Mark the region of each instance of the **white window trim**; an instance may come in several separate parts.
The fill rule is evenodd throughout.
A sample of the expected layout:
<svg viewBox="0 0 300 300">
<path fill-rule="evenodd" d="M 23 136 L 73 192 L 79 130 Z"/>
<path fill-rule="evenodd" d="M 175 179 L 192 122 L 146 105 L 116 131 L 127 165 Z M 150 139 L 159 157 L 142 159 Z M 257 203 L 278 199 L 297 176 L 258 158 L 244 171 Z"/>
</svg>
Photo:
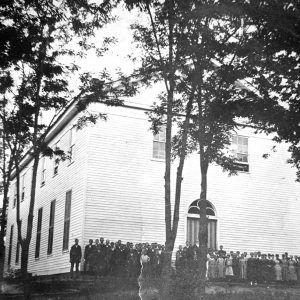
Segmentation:
<svg viewBox="0 0 300 300">
<path fill-rule="evenodd" d="M 74 156 L 75 150 L 74 152 L 76 137 L 76 128 L 74 124 L 69 130 L 69 137 L 68 153 L 70 157 L 69 160 L 69 165 L 73 163 L 74 161 Z"/>
<path fill-rule="evenodd" d="M 152 141 L 152 149 L 151 160 L 156 161 L 164 162 L 165 160 L 165 151 L 164 153 L 164 157 L 154 157 L 154 143 L 164 143 L 165 146 L 166 144 L 166 127 L 164 126 L 162 126 L 162 130 L 158 131 L 160 132 L 156 134 L 153 134 Z M 160 138 L 164 131 L 164 136 L 161 140 Z M 157 140 L 156 139 L 155 141 L 156 137 L 158 137 Z"/>
<path fill-rule="evenodd" d="M 21 192 L 21 202 L 25 200 L 25 191 L 26 187 L 25 180 L 26 173 L 25 172 L 22 176 Z"/>
<path fill-rule="evenodd" d="M 54 156 L 54 160 L 53 173 L 53 177 L 57 176 L 58 175 L 58 171 L 59 163 L 57 160 L 58 157 L 55 154 Z M 58 147 L 59 149 L 60 144 L 60 140 L 58 140 L 54 145 L 54 149 L 55 151 Z"/>
<path fill-rule="evenodd" d="M 220 232 L 220 219 L 218 216 L 217 211 L 215 207 L 209 199 L 206 200 L 211 204 L 213 209 L 215 213 L 215 216 L 213 216 L 207 215 L 208 219 L 213 220 L 214 220 L 217 222 L 216 227 L 216 245 L 217 249 L 219 248 Z M 187 240 L 187 219 L 189 218 L 200 219 L 200 215 L 198 214 L 185 213 L 184 216 L 184 244 Z M 195 200 L 188 205 L 187 210 L 188 211 L 191 205 Z"/>
<path fill-rule="evenodd" d="M 237 134 L 233 134 L 232 137 L 234 136 L 239 137 L 246 138 L 247 140 L 247 162 L 244 162 L 237 160 L 236 161 L 237 164 L 248 166 L 248 171 L 238 170 L 237 171 L 237 172 L 242 173 L 248 174 L 250 173 L 250 169 L 251 159 L 249 152 L 249 136 L 247 136 L 239 134 L 235 133 Z M 236 156 L 238 152 L 232 149 L 232 150 Z M 232 145 L 234 144 L 232 140 L 231 146 Z M 240 154 L 244 154 L 246 153 L 242 153 Z M 238 145 L 237 143 L 236 145 Z"/>
<path fill-rule="evenodd" d="M 42 158 L 42 164 L 41 179 L 41 186 L 44 186 L 46 181 L 46 170 L 45 166 L 46 162 L 46 158 L 44 155 Z"/>
</svg>

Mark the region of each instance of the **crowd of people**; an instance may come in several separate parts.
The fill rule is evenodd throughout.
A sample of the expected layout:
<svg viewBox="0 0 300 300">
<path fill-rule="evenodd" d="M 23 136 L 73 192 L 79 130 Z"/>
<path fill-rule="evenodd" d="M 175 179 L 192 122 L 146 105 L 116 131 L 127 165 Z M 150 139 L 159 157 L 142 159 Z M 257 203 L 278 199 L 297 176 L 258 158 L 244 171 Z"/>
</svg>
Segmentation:
<svg viewBox="0 0 300 300">
<path fill-rule="evenodd" d="M 89 240 L 89 244 L 85 246 L 84 253 L 84 274 L 92 274 L 98 277 L 110 275 L 115 276 L 138 277 L 140 274 L 141 268 L 143 265 L 143 273 L 147 274 L 147 276 L 159 277 L 161 272 L 162 260 L 162 253 L 164 250 L 164 246 L 157 243 L 140 243 L 134 244 L 131 242 L 127 242 L 124 245 L 120 239 L 116 242 L 110 242 L 107 238 L 106 242 L 102 236 L 100 239 L 96 239 L 95 242 L 91 239 Z M 70 251 L 71 272 L 71 276 L 73 276 L 73 269 L 76 265 L 76 270 L 78 275 L 78 267 L 75 262 L 81 262 L 81 254 L 76 252 L 73 247 L 77 244 L 75 240 L 75 245 L 73 245 Z"/>
<path fill-rule="evenodd" d="M 221 245 L 219 251 L 209 251 L 207 258 L 207 270 L 206 275 L 209 280 L 229 280 L 227 281 L 238 280 L 249 281 L 251 285 L 256 285 L 259 283 L 281 282 L 293 284 L 300 281 L 300 257 L 289 255 L 287 252 L 281 255 L 277 254 L 264 254 L 259 251 L 250 253 L 249 257 L 247 252 L 240 253 L 239 251 L 234 252 L 230 251 L 228 254 Z M 176 254 L 176 264 L 177 268 L 188 265 L 192 261 L 197 260 L 197 246 L 192 246 L 187 243 L 186 247 L 179 246 L 179 249 Z"/>
<path fill-rule="evenodd" d="M 206 275 L 208 280 L 214 280 L 227 281 L 238 280 L 249 281 L 252 286 L 258 283 L 285 282 L 293 284 L 300 281 L 300 257 L 289 255 L 287 252 L 281 255 L 277 254 L 264 254 L 259 251 L 248 254 L 247 252 L 226 252 L 221 245 L 218 251 L 209 251 L 207 258 L 207 265 Z M 164 245 L 156 243 L 141 243 L 133 244 L 132 242 L 122 243 L 121 239 L 116 242 L 110 242 L 102 237 L 94 241 L 90 239 L 84 250 L 84 274 L 92 274 L 98 277 L 110 275 L 115 276 L 138 277 L 143 267 L 143 275 L 150 277 L 158 277 L 161 275 L 163 259 Z M 187 242 L 185 246 L 180 246 L 176 254 L 176 260 L 175 262 L 176 272 L 186 268 L 190 269 L 197 268 L 197 261 L 199 257 L 199 248 Z M 77 275 L 82 256 L 81 250 L 77 238 L 70 251 L 71 275 L 73 275 L 73 269 L 75 265 Z"/>
</svg>

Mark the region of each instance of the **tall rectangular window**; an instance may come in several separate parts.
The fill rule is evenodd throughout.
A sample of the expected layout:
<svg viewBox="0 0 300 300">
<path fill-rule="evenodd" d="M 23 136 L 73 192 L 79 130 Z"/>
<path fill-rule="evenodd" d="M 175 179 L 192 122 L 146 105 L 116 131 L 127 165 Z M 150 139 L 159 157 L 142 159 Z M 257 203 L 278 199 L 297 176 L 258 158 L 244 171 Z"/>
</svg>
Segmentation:
<svg viewBox="0 0 300 300">
<path fill-rule="evenodd" d="M 46 171 L 45 160 L 46 160 L 45 156 L 42 157 L 41 172 L 41 185 L 44 185 L 45 183 L 46 175 Z"/>
<path fill-rule="evenodd" d="M 68 153 L 69 157 L 69 162 L 71 163 L 74 159 L 75 142 L 76 129 L 74 125 L 73 127 L 70 128 L 69 133 L 69 149 Z"/>
<path fill-rule="evenodd" d="M 58 174 L 59 158 L 57 155 L 54 155 L 54 166 L 53 175 L 57 175 Z M 60 147 L 60 141 L 59 141 L 55 144 L 54 149 L 54 150 L 58 150 Z"/>
<path fill-rule="evenodd" d="M 40 252 L 41 236 L 42 222 L 42 218 L 43 208 L 39 208 L 38 213 L 37 227 L 36 242 L 35 254 L 35 258 L 39 258 Z"/>
<path fill-rule="evenodd" d="M 236 164 L 239 170 L 248 172 L 249 171 L 249 167 L 248 162 L 249 164 L 248 157 L 248 137 L 241 136 L 237 135 L 233 135 L 235 136 L 232 136 L 232 142 L 233 152 L 236 158 Z"/>
<path fill-rule="evenodd" d="M 12 264 L 11 263 L 12 248 L 13 238 L 14 225 L 11 225 L 10 235 L 9 244 L 8 259 L 8 265 Z"/>
<path fill-rule="evenodd" d="M 55 206 L 56 200 L 54 200 L 51 202 L 50 209 L 49 227 L 48 238 L 48 246 L 47 253 L 48 255 L 52 254 L 53 246 L 54 229 L 55 211 Z"/>
<path fill-rule="evenodd" d="M 166 134 L 166 130 L 165 126 L 163 126 L 158 134 L 154 135 L 153 144 L 153 158 L 160 159 L 165 159 L 165 152 Z"/>
<path fill-rule="evenodd" d="M 15 182 L 14 187 L 14 192 L 13 205 L 13 209 L 16 205 L 17 199 L 17 182 Z"/>
<path fill-rule="evenodd" d="M 22 176 L 21 183 L 21 201 L 24 201 L 25 197 L 25 175 L 27 174 L 23 174 Z"/>
<path fill-rule="evenodd" d="M 65 210 L 64 223 L 63 242 L 63 250 L 68 250 L 69 242 L 70 221 L 71 209 L 71 203 L 72 191 L 70 190 L 66 193 L 65 206 Z"/>
<path fill-rule="evenodd" d="M 20 251 L 21 246 L 19 241 L 18 238 L 18 233 L 17 236 L 17 243 L 16 252 L 15 263 L 17 264 L 19 263 Z M 21 219 L 20 226 L 22 229 L 22 221 Z"/>
</svg>

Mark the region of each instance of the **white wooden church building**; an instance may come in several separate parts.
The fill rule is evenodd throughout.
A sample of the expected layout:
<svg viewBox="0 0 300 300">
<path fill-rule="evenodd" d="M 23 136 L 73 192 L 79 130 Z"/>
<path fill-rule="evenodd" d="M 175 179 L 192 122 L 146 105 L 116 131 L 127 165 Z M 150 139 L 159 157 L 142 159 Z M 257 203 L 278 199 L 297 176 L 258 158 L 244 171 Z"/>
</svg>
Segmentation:
<svg viewBox="0 0 300 300">
<path fill-rule="evenodd" d="M 69 272 L 69 249 L 77 237 L 83 249 L 90 238 L 95 239 L 101 236 L 112 241 L 152 242 L 165 243 L 164 206 L 164 134 L 154 137 L 144 109 L 131 104 L 123 107 L 107 107 L 97 104 L 92 109 L 107 113 L 108 120 L 77 130 L 73 127 L 78 117 L 74 105 L 69 107 L 53 127 L 48 137 L 49 144 L 72 152 L 72 159 L 55 164 L 53 159 L 41 157 L 38 173 L 33 232 L 29 260 L 29 271 L 36 275 L 40 275 Z M 255 135 L 252 129 L 244 129 L 234 134 L 233 139 L 242 169 L 237 176 L 230 177 L 217 166 L 209 167 L 208 183 L 209 246 L 213 248 L 222 244 L 226 250 L 253 251 L 258 250 L 269 253 L 280 253 L 300 254 L 300 184 L 295 182 L 295 170 L 286 161 L 288 157 L 287 144 L 277 145 L 277 149 L 267 160 L 261 156 L 265 153 L 269 153 L 274 144 L 269 136 Z M 175 249 L 188 240 L 193 243 L 197 242 L 197 202 L 200 192 L 200 178 L 198 154 L 188 156 L 184 170 L 179 225 Z M 15 185 L 13 180 L 10 195 L 8 218 L 5 268 L 20 268 L 20 248 L 17 244 L 17 235 L 15 199 Z M 21 208 L 22 228 L 25 233 L 29 201 L 31 168 L 32 160 L 25 158 L 21 175 Z"/>
</svg>

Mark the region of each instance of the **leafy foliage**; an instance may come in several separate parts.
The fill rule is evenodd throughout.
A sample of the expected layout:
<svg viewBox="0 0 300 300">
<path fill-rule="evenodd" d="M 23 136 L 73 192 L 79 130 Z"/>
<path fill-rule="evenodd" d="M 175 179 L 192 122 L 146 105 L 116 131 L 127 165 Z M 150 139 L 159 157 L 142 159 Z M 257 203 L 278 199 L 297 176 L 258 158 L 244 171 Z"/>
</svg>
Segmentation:
<svg viewBox="0 0 300 300">
<path fill-rule="evenodd" d="M 20 199 L 17 193 L 17 209 L 18 239 L 22 248 L 22 272 L 26 278 L 29 248 L 32 232 L 35 197 L 36 177 L 40 155 L 43 154 L 61 160 L 67 159 L 69 155 L 58 148 L 53 150 L 45 144 L 45 139 L 59 112 L 72 102 L 78 102 L 77 108 L 79 112 L 86 113 L 85 122 L 90 121 L 95 122 L 96 116 L 87 113 L 87 106 L 93 102 L 100 102 L 110 105 L 121 105 L 120 95 L 134 92 L 129 83 L 122 79 L 118 89 L 108 84 L 104 85 L 105 76 L 95 78 L 88 74 L 82 74 L 81 79 L 82 83 L 76 96 L 70 81 L 79 72 L 79 67 L 71 61 L 77 57 L 83 57 L 86 51 L 95 47 L 88 41 L 94 32 L 108 22 L 113 19 L 110 12 L 118 1 L 105 0 L 99 3 L 92 3 L 86 0 L 64 1 L 41 1 L 23 0 L 11 1 L 1 1 L 0 8 L 0 44 L 0 90 L 1 94 L 0 115 L 5 134 L 5 141 L 9 149 L 9 156 L 15 168 L 17 181 L 17 191 L 19 191 L 19 182 L 20 162 L 25 150 L 31 149 L 27 153 L 33 160 L 30 200 L 26 235 L 22 236 L 20 221 Z M 53 115 L 52 120 L 47 121 L 43 119 L 43 114 L 47 111 Z M 113 41 L 105 40 L 106 46 Z M 80 127 L 84 123 L 81 118 Z M 96 117 L 103 118 L 103 114 Z M 1 240 L 4 236 L 2 231 Z M 6 177 L 10 181 L 10 176 Z"/>
</svg>

